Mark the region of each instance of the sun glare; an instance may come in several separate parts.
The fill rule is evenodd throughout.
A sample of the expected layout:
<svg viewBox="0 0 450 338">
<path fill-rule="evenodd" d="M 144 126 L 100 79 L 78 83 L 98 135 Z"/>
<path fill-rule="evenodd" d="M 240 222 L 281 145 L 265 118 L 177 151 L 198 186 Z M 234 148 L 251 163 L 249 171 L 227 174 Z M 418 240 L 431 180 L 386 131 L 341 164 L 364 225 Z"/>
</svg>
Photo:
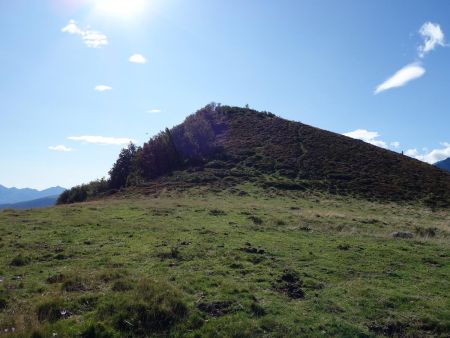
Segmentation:
<svg viewBox="0 0 450 338">
<path fill-rule="evenodd" d="M 95 9 L 100 13 L 118 17 L 125 18 L 132 18 L 140 14 L 144 11 L 147 4 L 148 0 L 95 0 Z"/>
</svg>

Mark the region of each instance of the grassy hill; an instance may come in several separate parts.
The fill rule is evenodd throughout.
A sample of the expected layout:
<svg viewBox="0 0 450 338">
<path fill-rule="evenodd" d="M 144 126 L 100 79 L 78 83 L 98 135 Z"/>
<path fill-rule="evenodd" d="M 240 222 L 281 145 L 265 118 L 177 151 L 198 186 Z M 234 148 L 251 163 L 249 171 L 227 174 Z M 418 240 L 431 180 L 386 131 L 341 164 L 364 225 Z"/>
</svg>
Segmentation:
<svg viewBox="0 0 450 338">
<path fill-rule="evenodd" d="M 51 337 L 55 333 L 60 337 L 137 337 L 160 336 L 183 337 L 373 337 L 385 336 L 408 337 L 447 337 L 450 333 L 450 264 L 450 216 L 447 210 L 433 211 L 419 204 L 382 203 L 324 193 L 265 189 L 253 184 L 245 184 L 223 189 L 206 186 L 180 189 L 130 189 L 113 197 L 87 203 L 66 205 L 40 210 L 6 210 L 0 213 L 0 327 L 1 331 L 15 329 L 13 336 Z"/>
<path fill-rule="evenodd" d="M 76 187 L 71 194 L 77 198 L 71 198 L 69 192 L 61 197 L 60 203 L 87 200 L 111 189 L 120 189 L 127 186 L 141 186 L 147 183 L 153 184 L 156 179 L 178 183 L 233 185 L 248 182 L 255 182 L 263 187 L 287 190 L 319 190 L 341 195 L 359 196 L 363 198 L 394 201 L 407 200 L 420 200 L 435 207 L 450 207 L 450 174 L 418 160 L 353 139 L 296 122 L 286 120 L 269 113 L 236 107 L 209 105 L 189 117 L 181 124 L 158 134 L 141 147 L 124 150 L 112 170 L 110 182 L 94 182 L 93 186 Z"/>
</svg>

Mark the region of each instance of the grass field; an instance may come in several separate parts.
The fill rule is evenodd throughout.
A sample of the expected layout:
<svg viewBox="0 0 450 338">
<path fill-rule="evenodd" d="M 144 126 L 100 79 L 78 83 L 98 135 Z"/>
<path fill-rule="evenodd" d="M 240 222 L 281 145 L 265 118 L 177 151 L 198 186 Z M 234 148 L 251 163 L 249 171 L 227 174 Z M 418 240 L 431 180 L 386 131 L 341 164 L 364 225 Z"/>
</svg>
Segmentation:
<svg viewBox="0 0 450 338">
<path fill-rule="evenodd" d="M 249 185 L 222 191 L 195 187 L 186 191 L 168 191 L 144 197 L 132 192 L 104 200 L 37 210 L 6 210 L 0 213 L 0 336 L 49 337 L 130 337 L 139 336 L 236 337 L 371 337 L 379 336 L 420 337 L 450 336 L 450 213 L 444 210 L 435 211 L 413 204 L 379 203 L 315 193 L 264 191 Z M 394 238 L 392 233 L 401 231 L 399 235 L 413 238 Z"/>
</svg>

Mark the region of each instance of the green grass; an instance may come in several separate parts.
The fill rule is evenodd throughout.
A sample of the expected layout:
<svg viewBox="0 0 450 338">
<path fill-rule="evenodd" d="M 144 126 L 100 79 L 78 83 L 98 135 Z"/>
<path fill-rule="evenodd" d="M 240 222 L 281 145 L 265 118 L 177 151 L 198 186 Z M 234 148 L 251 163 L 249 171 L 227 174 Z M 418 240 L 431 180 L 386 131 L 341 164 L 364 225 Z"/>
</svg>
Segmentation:
<svg viewBox="0 0 450 338">
<path fill-rule="evenodd" d="M 222 191 L 213 191 L 201 188 L 184 191 L 168 191 L 144 197 L 131 191 L 111 199 L 30 211 L 5 210 L 0 215 L 0 330 L 4 332 L 14 327 L 16 336 L 50 337 L 55 333 L 60 337 L 123 337 L 166 336 L 185 337 L 371 337 L 376 336 L 429 337 L 450 335 L 450 214 L 447 210 L 434 211 L 412 204 L 378 203 L 321 194 L 294 192 L 279 193 L 275 190 L 261 190 L 249 185 Z M 411 240 L 391 237 L 393 231 L 409 231 L 415 235 Z"/>
</svg>

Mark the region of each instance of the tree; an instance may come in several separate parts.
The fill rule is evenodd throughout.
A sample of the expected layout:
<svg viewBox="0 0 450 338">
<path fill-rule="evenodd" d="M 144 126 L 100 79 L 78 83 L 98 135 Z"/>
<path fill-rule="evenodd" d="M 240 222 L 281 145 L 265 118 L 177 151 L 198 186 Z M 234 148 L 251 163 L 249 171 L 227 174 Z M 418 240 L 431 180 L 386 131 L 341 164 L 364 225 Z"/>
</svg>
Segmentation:
<svg viewBox="0 0 450 338">
<path fill-rule="evenodd" d="M 116 162 L 112 168 L 109 172 L 110 178 L 110 187 L 114 189 L 119 189 L 125 187 L 127 184 L 127 180 L 130 174 L 134 168 L 135 158 L 138 152 L 138 148 L 132 143 L 130 143 L 127 148 L 122 149 Z"/>
</svg>

